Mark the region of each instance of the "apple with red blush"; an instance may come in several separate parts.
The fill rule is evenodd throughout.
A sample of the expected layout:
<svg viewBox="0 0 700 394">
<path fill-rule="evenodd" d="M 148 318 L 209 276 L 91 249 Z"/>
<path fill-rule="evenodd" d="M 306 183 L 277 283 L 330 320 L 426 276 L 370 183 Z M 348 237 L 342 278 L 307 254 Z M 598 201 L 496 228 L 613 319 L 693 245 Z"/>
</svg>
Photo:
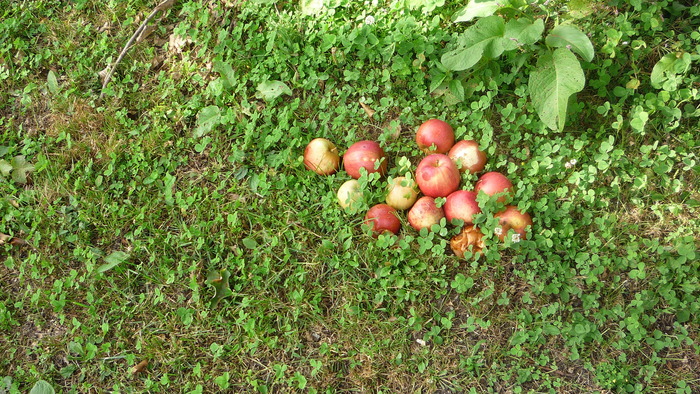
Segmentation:
<svg viewBox="0 0 700 394">
<path fill-rule="evenodd" d="M 304 153 L 304 166 L 320 175 L 329 175 L 335 173 L 339 167 L 340 159 L 336 146 L 330 141 L 324 138 L 314 138 L 306 147 Z"/>
<path fill-rule="evenodd" d="M 343 158 L 344 167 L 346 172 L 354 179 L 359 179 L 361 174 L 359 169 L 365 168 L 369 174 L 377 172 L 382 176 L 386 173 L 388 164 L 387 163 L 386 156 L 383 150 L 377 142 L 368 140 L 364 140 L 355 143 L 348 148 Z M 379 162 L 378 166 L 374 163 Z"/>
<path fill-rule="evenodd" d="M 453 161 L 447 156 L 443 154 L 432 154 L 421 160 L 416 169 L 416 181 L 422 193 L 433 198 L 442 197 L 446 197 L 451 193 L 458 189 L 461 178 L 460 173 Z"/>
<path fill-rule="evenodd" d="M 446 154 L 454 144 L 455 138 L 453 128 L 447 123 L 438 119 L 431 119 L 421 124 L 416 133 L 416 141 L 420 150 L 427 154 L 436 153 Z"/>
<path fill-rule="evenodd" d="M 505 240 L 509 230 L 514 230 L 512 241 L 517 242 L 522 239 L 526 239 L 526 228 L 533 224 L 531 216 L 526 212 L 521 212 L 516 206 L 508 205 L 504 210 L 499 212 L 493 216 L 498 219 L 499 226 L 495 229 L 496 234 L 501 241 Z"/>
<path fill-rule="evenodd" d="M 375 237 L 382 233 L 389 232 L 398 235 L 401 225 L 400 221 L 397 215 L 397 211 L 392 207 L 386 204 L 377 204 L 369 209 L 366 214 L 364 219 L 364 223 L 370 226 Z"/>
<path fill-rule="evenodd" d="M 453 219 L 459 219 L 463 220 L 465 224 L 473 224 L 473 217 L 475 214 L 482 213 L 476 199 L 477 193 L 473 191 L 459 190 L 447 196 L 446 201 L 443 207 L 447 221 L 451 223 Z"/>
<path fill-rule="evenodd" d="M 475 185 L 474 191 L 478 193 L 483 192 L 490 196 L 499 195 L 497 202 L 505 203 L 507 198 L 510 196 L 512 198 L 514 191 L 512 182 L 504 175 L 498 172 L 487 172 L 479 178 Z"/>
<path fill-rule="evenodd" d="M 448 155 L 455 163 L 462 173 L 468 172 L 472 174 L 478 173 L 484 170 L 487 160 L 486 154 L 480 150 L 477 142 L 473 140 L 462 140 L 458 142 L 449 150 Z"/>
<path fill-rule="evenodd" d="M 407 219 L 410 225 L 415 229 L 419 231 L 423 228 L 427 228 L 429 230 L 435 224 L 439 224 L 441 220 L 445 215 L 443 208 L 437 206 L 434 198 L 427 196 L 423 196 L 416 201 L 407 214 Z"/>
</svg>

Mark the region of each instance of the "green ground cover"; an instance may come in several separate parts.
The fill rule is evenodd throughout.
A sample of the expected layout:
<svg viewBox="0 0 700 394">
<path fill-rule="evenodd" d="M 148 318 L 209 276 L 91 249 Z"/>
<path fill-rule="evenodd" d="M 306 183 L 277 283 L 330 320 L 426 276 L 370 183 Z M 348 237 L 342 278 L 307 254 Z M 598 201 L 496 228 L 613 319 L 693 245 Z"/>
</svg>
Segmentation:
<svg viewBox="0 0 700 394">
<path fill-rule="evenodd" d="M 538 1 L 489 10 L 470 19 L 468 3 L 433 0 L 302 2 L 181 0 L 156 15 L 147 34 L 130 49 L 103 93 L 100 75 L 158 3 L 144 0 L 0 1 L 0 379 L 0 392 L 214 392 L 223 390 L 269 392 L 617 392 L 700 393 L 700 238 L 700 7 L 693 1 Z M 361 225 L 364 212 L 346 213 L 337 204 L 335 191 L 349 177 L 342 171 L 324 178 L 304 169 L 302 151 L 311 138 L 326 137 L 343 149 L 361 138 L 379 141 L 388 154 L 391 177 L 414 168 L 422 156 L 413 139 L 416 127 L 433 116 L 452 123 L 459 139 L 476 139 L 489 157 L 487 170 L 504 172 L 515 182 L 518 207 L 531 213 L 534 223 L 527 241 L 501 243 L 486 230 L 488 251 L 481 259 L 458 259 L 447 245 L 458 229 L 446 223 L 436 232 L 417 232 L 405 225 L 398 236 L 371 237 Z M 548 63 L 573 94 L 544 106 L 535 88 L 551 80 L 542 72 Z M 362 177 L 368 195 L 363 208 L 382 201 L 387 178 Z M 518 39 L 491 42 L 484 31 L 506 34 L 516 28 Z M 493 211 L 477 218 L 484 229 L 494 230 Z M 466 174 L 462 182 L 469 188 L 478 178 Z"/>
</svg>

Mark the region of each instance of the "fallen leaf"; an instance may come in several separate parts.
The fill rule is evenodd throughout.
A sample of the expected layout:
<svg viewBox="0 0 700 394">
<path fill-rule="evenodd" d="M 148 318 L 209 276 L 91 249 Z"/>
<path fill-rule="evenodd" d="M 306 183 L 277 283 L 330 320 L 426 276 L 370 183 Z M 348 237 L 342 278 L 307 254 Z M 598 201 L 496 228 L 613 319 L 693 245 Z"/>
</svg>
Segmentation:
<svg viewBox="0 0 700 394">
<path fill-rule="evenodd" d="M 103 83 L 105 83 L 104 82 L 110 71 L 110 66 L 107 66 L 102 70 L 98 72 L 98 75 Z"/>
<path fill-rule="evenodd" d="M 362 102 L 359 102 L 360 105 L 368 116 L 369 117 L 371 118 L 376 112 L 376 111 L 372 109 L 367 105 Z"/>
<path fill-rule="evenodd" d="M 387 122 L 382 126 L 385 131 L 391 138 L 396 139 L 399 137 L 402 130 L 402 128 L 401 124 L 399 120 L 393 120 L 388 122 Z"/>
<path fill-rule="evenodd" d="M 120 264 L 128 259 L 129 254 L 121 251 L 116 251 L 103 258 L 106 263 L 97 268 L 97 273 L 103 273 L 111 269 Z"/>
<path fill-rule="evenodd" d="M 257 87 L 257 97 L 261 97 L 266 101 L 270 101 L 284 94 L 291 96 L 293 91 L 288 87 L 288 85 L 281 81 L 274 80 L 272 81 L 267 81 L 260 83 Z"/>
<path fill-rule="evenodd" d="M 0 245 L 7 243 L 14 246 L 28 245 L 28 243 L 26 240 L 1 233 L 0 234 Z"/>
<path fill-rule="evenodd" d="M 168 48 L 169 52 L 178 54 L 182 53 L 185 46 L 193 42 L 192 40 L 175 34 L 171 34 L 169 39 Z"/>
<path fill-rule="evenodd" d="M 145 372 L 147 367 L 149 363 L 148 360 L 144 360 L 133 366 L 131 372 L 132 374 L 136 374 Z"/>
</svg>

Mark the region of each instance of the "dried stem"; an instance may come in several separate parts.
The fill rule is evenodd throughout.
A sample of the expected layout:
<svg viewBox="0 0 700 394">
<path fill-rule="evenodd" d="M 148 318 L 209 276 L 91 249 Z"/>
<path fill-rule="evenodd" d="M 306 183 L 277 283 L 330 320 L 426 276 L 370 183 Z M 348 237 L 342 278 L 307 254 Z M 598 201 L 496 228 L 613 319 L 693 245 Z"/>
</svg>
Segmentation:
<svg viewBox="0 0 700 394">
<path fill-rule="evenodd" d="M 110 81 L 113 74 L 117 66 L 136 40 L 142 33 L 151 19 L 160 11 L 164 11 L 172 7 L 176 0 L 164 0 L 156 6 L 153 10 L 145 19 L 128 41 L 122 50 L 117 59 L 106 74 L 104 78 L 100 96 L 99 99 L 102 100 L 104 96 L 106 87 Z"/>
</svg>

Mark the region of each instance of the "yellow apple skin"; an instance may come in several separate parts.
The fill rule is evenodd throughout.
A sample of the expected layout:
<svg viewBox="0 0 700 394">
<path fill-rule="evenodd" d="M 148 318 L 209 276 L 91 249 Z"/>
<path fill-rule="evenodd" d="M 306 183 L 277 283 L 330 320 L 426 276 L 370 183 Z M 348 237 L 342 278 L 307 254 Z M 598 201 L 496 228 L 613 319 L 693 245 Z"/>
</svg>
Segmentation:
<svg viewBox="0 0 700 394">
<path fill-rule="evenodd" d="M 388 192 L 386 198 L 386 203 L 394 208 L 398 210 L 405 210 L 410 208 L 415 202 L 417 200 L 418 194 L 417 186 L 414 180 L 410 180 L 405 177 L 398 177 L 393 179 L 388 188 Z"/>
<path fill-rule="evenodd" d="M 330 140 L 323 138 L 314 138 L 307 146 L 304 152 L 304 166 L 320 175 L 330 175 L 334 173 L 338 170 L 340 163 L 340 157 L 336 146 Z"/>
<path fill-rule="evenodd" d="M 347 209 L 355 203 L 363 198 L 363 194 L 360 188 L 360 185 L 358 181 L 353 179 L 347 181 L 339 188 L 337 192 L 337 196 L 339 204 L 343 209 Z"/>
</svg>

